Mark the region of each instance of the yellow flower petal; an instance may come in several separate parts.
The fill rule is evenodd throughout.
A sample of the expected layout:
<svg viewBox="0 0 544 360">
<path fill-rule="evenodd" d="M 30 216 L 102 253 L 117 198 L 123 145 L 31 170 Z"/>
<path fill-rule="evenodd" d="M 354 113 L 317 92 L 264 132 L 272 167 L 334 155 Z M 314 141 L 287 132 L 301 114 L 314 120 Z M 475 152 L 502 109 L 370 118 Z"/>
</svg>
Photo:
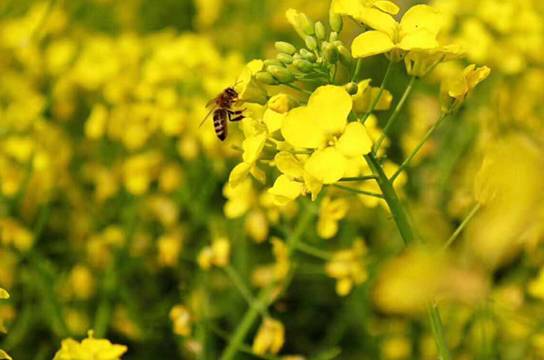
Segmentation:
<svg viewBox="0 0 544 360">
<path fill-rule="evenodd" d="M 352 44 L 352 56 L 355 58 L 362 58 L 384 53 L 386 53 L 393 49 L 395 46 L 390 37 L 386 34 L 382 32 L 378 31 L 368 31 L 363 33 L 355 38 Z"/>
<path fill-rule="evenodd" d="M 377 0 L 373 5 L 375 7 L 386 13 L 393 15 L 397 15 L 400 9 L 397 5 L 390 1 L 381 0 Z"/>
<path fill-rule="evenodd" d="M 286 175 L 280 175 L 276 180 L 272 188 L 267 191 L 274 196 L 274 201 L 277 205 L 282 206 L 294 200 L 302 194 L 303 188 L 303 184 L 295 181 L 290 180 Z"/>
<path fill-rule="evenodd" d="M 343 135 L 340 138 L 337 144 L 336 143 L 336 148 L 344 155 L 348 157 L 352 157 L 361 156 L 367 154 L 371 151 L 372 143 L 371 139 L 368 135 L 366 130 L 363 125 L 359 122 L 352 122 L 347 125 Z"/>
<path fill-rule="evenodd" d="M 276 166 L 282 173 L 291 177 L 292 178 L 302 178 L 304 175 L 304 170 L 302 165 L 300 161 L 292 154 L 286 151 L 282 151 L 275 155 L 274 162 Z"/>
<path fill-rule="evenodd" d="M 314 123 L 324 132 L 325 136 L 342 132 L 347 122 L 347 118 L 352 108 L 352 102 L 351 97 L 342 86 L 325 85 L 320 87 L 314 91 L 308 102 L 308 106 L 314 118 Z"/>
<path fill-rule="evenodd" d="M 306 161 L 305 170 L 312 176 L 324 184 L 331 184 L 336 182 L 343 177 L 346 170 L 346 159 L 335 147 L 329 147 L 322 150 L 318 150 Z"/>
<path fill-rule="evenodd" d="M 443 18 L 435 9 L 427 5 L 417 5 L 410 8 L 403 16 L 400 23 L 400 36 L 401 38 L 410 33 L 424 29 L 436 37 L 443 23 Z"/>
<path fill-rule="evenodd" d="M 315 119 L 313 119 L 311 112 L 307 107 L 300 107 L 292 110 L 288 113 L 281 127 L 281 132 L 285 140 L 295 147 L 300 148 L 317 148 L 324 139 L 324 135 L 320 129 L 315 126 Z"/>
<path fill-rule="evenodd" d="M 267 127 L 268 133 L 272 133 L 280 129 L 284 120 L 287 114 L 283 113 L 279 113 L 275 111 L 274 111 L 269 108 L 264 112 L 263 117 L 263 121 Z"/>
<path fill-rule="evenodd" d="M 260 134 L 246 138 L 243 142 L 242 147 L 244 151 L 243 156 L 243 161 L 250 164 L 254 163 L 258 159 L 263 148 L 267 137 L 266 133 L 260 133 Z"/>
<path fill-rule="evenodd" d="M 0 299 L 8 299 L 9 297 L 9 293 L 4 289 L 0 288 Z"/>
<path fill-rule="evenodd" d="M 436 39 L 436 35 L 429 31 L 425 29 L 419 29 L 421 30 L 414 31 L 407 34 L 403 37 L 398 45 L 398 47 L 406 51 L 411 50 L 424 50 L 435 49 L 439 47 L 439 43 Z"/>
<path fill-rule="evenodd" d="M 243 181 L 247 176 L 250 170 L 251 166 L 250 164 L 243 162 L 234 167 L 231 172 L 229 176 L 229 180 L 228 181 L 230 186 L 235 187 Z"/>
</svg>

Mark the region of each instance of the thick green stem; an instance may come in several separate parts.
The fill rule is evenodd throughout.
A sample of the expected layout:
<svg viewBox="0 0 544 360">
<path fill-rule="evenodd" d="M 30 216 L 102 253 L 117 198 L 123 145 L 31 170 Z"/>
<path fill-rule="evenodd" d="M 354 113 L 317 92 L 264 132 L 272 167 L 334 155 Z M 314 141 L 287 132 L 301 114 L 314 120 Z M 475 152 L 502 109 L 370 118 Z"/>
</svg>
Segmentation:
<svg viewBox="0 0 544 360">
<path fill-rule="evenodd" d="M 434 336 L 437 348 L 439 360 L 449 360 L 451 359 L 445 338 L 442 321 L 441 320 L 439 310 L 437 305 L 433 303 L 428 305 L 427 307 L 431 324 L 432 331 Z"/>
<path fill-rule="evenodd" d="M 411 92 L 412 92 L 416 77 L 412 77 L 409 82 L 401 98 L 387 122 L 383 130 L 383 134 L 379 138 L 374 147 L 374 151 L 377 152 L 382 144 L 386 137 L 388 132 L 398 116 Z"/>
<path fill-rule="evenodd" d="M 413 242 L 415 237 L 407 215 L 393 186 L 387 177 L 378 161 L 373 153 L 365 154 L 365 159 L 377 179 L 378 184 L 383 194 L 383 198 L 387 203 L 390 209 L 393 218 L 396 224 L 405 245 L 409 245 Z"/>
</svg>

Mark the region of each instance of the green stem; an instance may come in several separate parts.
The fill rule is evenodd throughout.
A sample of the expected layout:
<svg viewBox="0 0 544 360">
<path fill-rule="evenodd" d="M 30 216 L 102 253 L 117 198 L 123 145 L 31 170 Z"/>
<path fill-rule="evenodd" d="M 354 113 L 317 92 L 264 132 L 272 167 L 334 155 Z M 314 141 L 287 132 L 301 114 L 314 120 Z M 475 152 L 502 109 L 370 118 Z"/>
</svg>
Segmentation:
<svg viewBox="0 0 544 360">
<path fill-rule="evenodd" d="M 342 186 L 344 185 L 333 184 L 332 186 L 339 189 L 353 193 L 361 195 L 364 195 L 378 198 L 383 199 L 384 197 L 383 195 L 363 190 L 351 188 L 352 187 Z"/>
<path fill-rule="evenodd" d="M 228 265 L 224 269 L 227 274 L 231 280 L 242 296 L 246 301 L 250 307 L 255 307 L 259 309 L 262 316 L 266 316 L 268 315 L 265 309 L 262 308 L 260 303 L 257 303 L 251 291 L 246 285 L 239 274 L 232 266 Z"/>
<path fill-rule="evenodd" d="M 387 121 L 382 134 L 376 143 L 374 147 L 374 151 L 377 152 L 385 139 L 389 130 L 394 123 L 405 103 L 411 92 L 412 92 L 416 77 L 412 77 L 409 82 L 400 100 L 394 110 Z"/>
<path fill-rule="evenodd" d="M 258 307 L 252 305 L 245 314 L 238 326 L 234 334 L 231 338 L 227 346 L 221 355 L 220 360 L 230 360 L 234 358 L 238 350 L 244 342 L 244 339 L 259 316 L 261 308 L 268 306 L 271 301 L 271 288 L 264 288 L 259 294 L 256 301 L 259 305 Z"/>
<path fill-rule="evenodd" d="M 376 178 L 376 176 L 372 175 L 368 176 L 350 177 L 345 177 L 340 179 L 339 181 L 342 182 L 354 182 L 358 181 L 375 180 Z"/>
<path fill-rule="evenodd" d="M 374 154 L 370 153 L 365 155 L 365 159 L 373 173 L 377 178 L 378 185 L 382 191 L 384 200 L 386 201 L 405 245 L 411 244 L 414 240 L 414 234 L 407 215 L 393 186 L 385 174 Z"/>
<path fill-rule="evenodd" d="M 267 309 L 270 304 L 274 301 L 274 294 L 275 286 L 270 286 L 260 291 L 258 297 L 248 309 L 235 331 L 228 344 L 221 356 L 219 360 L 232 360 L 244 342 L 245 338 L 259 316 L 262 309 Z M 314 216 L 314 212 L 312 208 L 308 206 L 304 210 L 299 218 L 294 230 L 287 240 L 287 244 L 289 257 L 291 257 L 307 227 L 310 225 Z"/>
<path fill-rule="evenodd" d="M 356 66 L 352 75 L 351 82 L 355 82 L 357 79 L 362 67 L 362 59 L 358 59 L 356 65 Z"/>
<path fill-rule="evenodd" d="M 428 304 L 427 308 L 431 324 L 431 328 L 434 336 L 437 348 L 439 360 L 449 360 L 451 359 L 445 338 L 443 325 L 441 320 L 439 311 L 438 306 L 434 303 Z"/>
<path fill-rule="evenodd" d="M 439 119 L 432 125 L 426 133 L 421 141 L 411 153 L 404 161 L 393 175 L 391 178 L 391 182 L 394 182 L 395 180 L 405 168 L 409 165 L 410 161 L 414 158 L 419 151 L 428 140 L 436 129 L 443 121 L 447 117 L 447 113 L 443 113 Z"/>
<path fill-rule="evenodd" d="M 444 251 L 446 249 L 453 243 L 473 217 L 474 217 L 481 207 L 481 203 L 477 203 L 471 210 L 464 220 L 462 222 L 446 242 L 443 247 Z"/>
<path fill-rule="evenodd" d="M 299 242 L 296 246 L 297 250 L 309 255 L 323 260 L 328 261 L 331 259 L 331 255 L 327 252 L 325 251 L 303 242 Z"/>
<path fill-rule="evenodd" d="M 312 92 L 294 85 L 289 83 L 284 83 L 280 84 L 286 86 L 303 93 L 307 95 L 311 95 L 312 93 Z"/>
<path fill-rule="evenodd" d="M 376 97 L 371 104 L 370 108 L 365 114 L 361 121 L 364 125 L 368 118 L 375 109 L 381 99 L 382 96 L 385 88 L 386 83 L 387 83 L 391 73 L 391 70 L 393 66 L 393 61 L 389 61 L 389 63 L 380 86 L 379 91 Z"/>
</svg>

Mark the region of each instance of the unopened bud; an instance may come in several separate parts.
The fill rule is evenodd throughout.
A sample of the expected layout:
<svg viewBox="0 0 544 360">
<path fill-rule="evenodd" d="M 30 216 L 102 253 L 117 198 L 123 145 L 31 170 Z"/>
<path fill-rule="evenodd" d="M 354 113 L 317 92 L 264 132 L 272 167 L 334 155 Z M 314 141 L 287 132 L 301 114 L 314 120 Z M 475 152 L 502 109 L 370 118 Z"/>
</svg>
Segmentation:
<svg viewBox="0 0 544 360">
<path fill-rule="evenodd" d="M 310 64 L 310 62 L 306 60 L 296 59 L 295 61 L 294 59 L 293 65 L 300 71 L 306 73 L 311 71 L 313 67 L 311 62 Z"/>
<path fill-rule="evenodd" d="M 296 47 L 290 43 L 281 41 L 277 41 L 279 42 L 275 42 L 275 47 L 279 52 L 287 54 L 292 55 L 296 52 Z"/>
<path fill-rule="evenodd" d="M 324 24 L 321 22 L 319 21 L 315 23 L 315 29 L 314 27 L 316 38 L 321 41 L 325 39 L 326 35 L 326 30 Z"/>
<path fill-rule="evenodd" d="M 290 64 L 293 62 L 293 58 L 292 56 L 285 53 L 279 53 L 277 56 L 277 60 L 284 64 Z"/>
<path fill-rule="evenodd" d="M 350 82 L 345 85 L 345 88 L 349 95 L 355 95 L 358 91 L 358 87 L 356 83 L 354 82 Z"/>
<path fill-rule="evenodd" d="M 280 83 L 268 72 L 267 72 L 261 71 L 263 72 L 258 72 L 255 76 L 256 80 L 262 83 L 269 85 L 277 85 Z"/>
<path fill-rule="evenodd" d="M 304 40 L 305 40 L 306 47 L 310 50 L 316 50 L 317 48 L 317 41 L 315 37 L 311 36 L 306 36 Z"/>
<path fill-rule="evenodd" d="M 343 45 L 339 45 L 341 46 L 336 47 L 338 52 L 340 56 L 340 61 L 345 64 L 348 65 L 352 62 L 352 57 L 350 51 Z"/>
<path fill-rule="evenodd" d="M 331 64 L 335 64 L 338 60 L 338 56 L 339 56 L 337 48 L 332 44 L 330 43 L 326 43 L 323 47 L 323 54 L 327 61 Z"/>
<path fill-rule="evenodd" d="M 286 16 L 289 22 L 303 39 L 305 35 L 314 35 L 314 25 L 312 21 L 303 13 L 299 12 L 294 9 L 290 9 L 286 11 Z"/>
<path fill-rule="evenodd" d="M 341 32 L 343 26 L 343 22 L 342 17 L 338 14 L 336 14 L 331 11 L 329 14 L 329 24 L 332 30 L 333 31 L 338 33 Z"/>
<path fill-rule="evenodd" d="M 264 67 L 273 66 L 282 66 L 282 62 L 276 59 L 267 59 L 265 60 L 264 61 Z"/>
<path fill-rule="evenodd" d="M 310 62 L 315 62 L 316 60 L 316 55 L 311 52 L 305 49 L 301 49 L 300 52 L 300 53 L 303 58 L 304 59 Z"/>
<path fill-rule="evenodd" d="M 284 67 L 272 65 L 272 66 L 267 67 L 267 72 L 268 72 L 276 79 L 280 82 L 283 83 L 288 83 L 294 80 L 294 75 L 290 72 Z"/>
<path fill-rule="evenodd" d="M 332 42 L 337 41 L 338 39 L 338 33 L 336 32 L 331 32 L 329 36 L 329 41 Z"/>
</svg>

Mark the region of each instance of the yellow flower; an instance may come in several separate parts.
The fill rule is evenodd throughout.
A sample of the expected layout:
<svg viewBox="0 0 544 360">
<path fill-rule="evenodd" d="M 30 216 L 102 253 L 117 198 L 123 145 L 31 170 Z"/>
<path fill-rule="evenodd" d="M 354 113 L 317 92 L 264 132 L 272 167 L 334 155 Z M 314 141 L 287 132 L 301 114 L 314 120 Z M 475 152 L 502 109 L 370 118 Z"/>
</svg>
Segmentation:
<svg viewBox="0 0 544 360">
<path fill-rule="evenodd" d="M 363 125 L 358 122 L 347 123 L 347 118 L 352 108 L 352 100 L 343 87 L 327 85 L 319 88 L 313 93 L 308 101 L 308 105 L 292 109 L 287 115 L 282 125 L 281 132 L 286 141 L 295 148 L 303 148 L 315 150 L 305 163 L 304 170 L 313 178 L 324 184 L 331 184 L 343 177 L 347 167 L 347 159 L 364 155 L 371 151 L 371 141 Z"/>
<path fill-rule="evenodd" d="M 326 263 L 325 270 L 327 275 L 337 280 L 336 289 L 337 294 L 344 297 L 350 293 L 354 285 L 363 283 L 368 278 L 368 274 L 364 266 L 362 257 L 366 252 L 366 248 L 363 241 L 358 240 L 354 242 L 352 249 L 341 250 L 335 253 L 330 261 Z"/>
<path fill-rule="evenodd" d="M 442 85 L 441 89 L 442 111 L 454 111 L 460 107 L 470 93 L 477 85 L 488 77 L 490 73 L 490 68 L 486 66 L 479 67 L 477 68 L 475 64 L 471 64 L 464 69 L 462 73 L 452 78 L 445 80 Z"/>
<path fill-rule="evenodd" d="M 277 320 L 270 318 L 265 318 L 263 322 L 258 330 L 254 340 L 252 348 L 254 353 L 258 355 L 273 354 L 277 354 L 281 349 L 285 340 L 285 332 L 283 324 Z"/>
<path fill-rule="evenodd" d="M 263 69 L 265 63 L 261 60 L 251 60 L 242 71 L 236 83 L 235 88 L 239 95 L 240 100 L 252 103 L 265 104 L 268 100 L 268 95 L 266 90 L 260 82 L 256 81 L 255 74 Z"/>
<path fill-rule="evenodd" d="M 347 200 L 343 198 L 333 200 L 329 197 L 326 197 L 321 201 L 319 213 L 319 220 L 317 224 L 317 232 L 320 237 L 327 239 L 334 237 L 338 230 L 338 222 L 345 217 L 349 209 L 349 205 Z"/>
<path fill-rule="evenodd" d="M 367 31 L 356 37 L 352 44 L 352 55 L 356 58 L 362 58 L 380 54 L 388 53 L 394 50 L 393 55 L 393 59 L 400 60 L 402 53 L 411 50 L 427 50 L 439 48 L 439 44 L 436 38 L 441 26 L 441 17 L 432 7 L 425 5 L 417 5 L 410 8 L 404 15 L 398 24 L 390 15 L 389 17 L 394 22 L 392 26 L 388 20 L 376 25 L 371 24 L 367 22 L 367 25 L 377 30 Z"/>
<path fill-rule="evenodd" d="M 528 291 L 530 295 L 540 299 L 544 301 L 544 269 L 541 269 L 537 277 L 529 282 L 528 285 Z"/>
<path fill-rule="evenodd" d="M 89 331 L 87 338 L 80 343 L 70 338 L 62 341 L 60 350 L 55 355 L 54 360 L 87 360 L 91 359 L 112 360 L 119 360 L 123 354 L 127 351 L 127 346 L 112 344 L 109 340 L 103 339 L 94 339 L 92 331 Z"/>
<path fill-rule="evenodd" d="M 395 15 L 399 12 L 399 8 L 393 2 L 384 0 L 333 0 L 331 6 L 331 12 L 342 15 L 347 15 L 365 24 L 374 29 L 382 29 L 385 31 L 393 31 L 396 25 L 395 21 L 391 15 Z"/>
<path fill-rule="evenodd" d="M 173 324 L 174 329 L 174 333 L 181 336 L 187 336 L 191 335 L 192 329 L 191 327 L 192 317 L 187 307 L 183 305 L 176 305 L 170 310 L 169 317 Z"/>
<path fill-rule="evenodd" d="M 353 111 L 357 113 L 365 113 L 371 110 L 371 106 L 374 102 L 380 90 L 378 87 L 374 87 L 370 86 L 371 79 L 367 79 L 362 81 L 357 84 L 357 93 L 352 96 L 353 102 Z M 384 110 L 389 110 L 392 100 L 392 95 L 388 90 L 384 89 L 381 95 L 380 99 L 374 108 L 375 111 Z"/>
<path fill-rule="evenodd" d="M 242 142 L 243 154 L 243 162 L 234 167 L 229 176 L 229 184 L 234 187 L 240 184 L 242 181 L 246 179 L 249 173 L 262 182 L 265 182 L 265 174 L 257 168 L 256 163 L 259 158 L 267 139 L 267 135 L 266 132 L 262 132 L 248 137 Z"/>
<path fill-rule="evenodd" d="M 299 197 L 299 196 L 303 194 L 304 189 L 304 185 L 302 183 L 292 180 L 286 175 L 280 175 L 276 180 L 272 188 L 267 191 L 274 196 L 274 200 L 275 204 L 279 206 L 283 206 Z"/>
<path fill-rule="evenodd" d="M 199 265 L 202 269 L 207 270 L 211 268 L 212 266 L 223 267 L 227 266 L 229 264 L 230 254 L 230 243 L 228 239 L 224 238 L 219 238 L 214 240 L 211 246 L 207 246 L 202 249 L 198 256 L 197 260 Z"/>
</svg>

